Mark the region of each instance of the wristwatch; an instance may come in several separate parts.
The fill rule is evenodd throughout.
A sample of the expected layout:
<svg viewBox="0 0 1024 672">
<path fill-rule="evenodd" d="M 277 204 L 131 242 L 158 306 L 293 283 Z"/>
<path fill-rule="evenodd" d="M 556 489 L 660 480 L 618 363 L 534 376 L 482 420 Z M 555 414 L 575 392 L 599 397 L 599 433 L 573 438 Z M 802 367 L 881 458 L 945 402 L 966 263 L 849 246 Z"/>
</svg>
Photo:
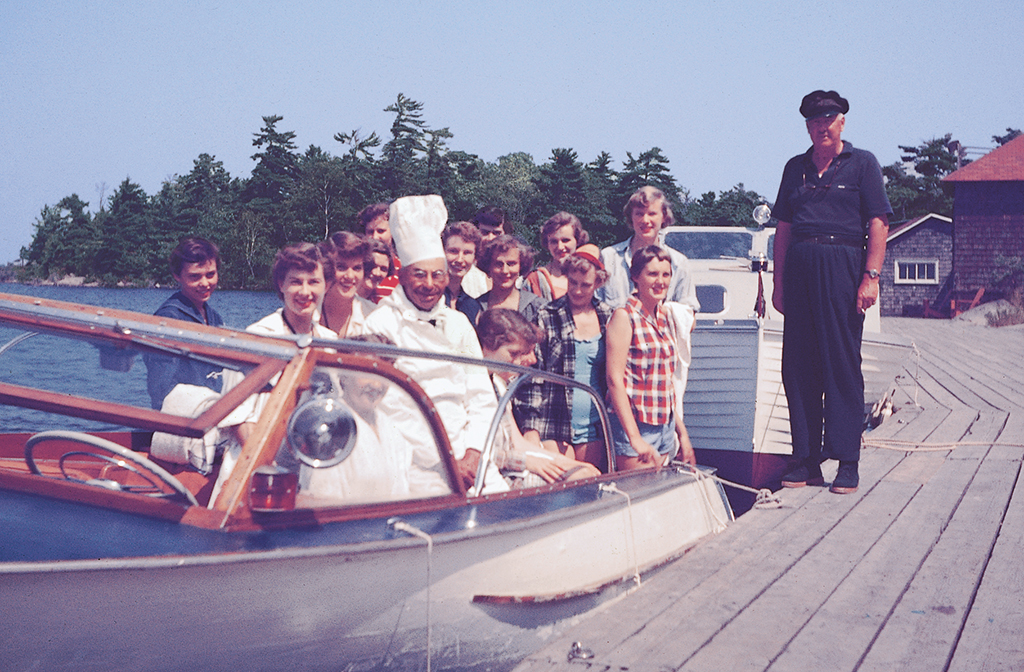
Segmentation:
<svg viewBox="0 0 1024 672">
<path fill-rule="evenodd" d="M 867 269 L 863 272 L 867 275 L 872 279 L 877 279 L 880 275 L 880 271 L 873 269 Z"/>
</svg>

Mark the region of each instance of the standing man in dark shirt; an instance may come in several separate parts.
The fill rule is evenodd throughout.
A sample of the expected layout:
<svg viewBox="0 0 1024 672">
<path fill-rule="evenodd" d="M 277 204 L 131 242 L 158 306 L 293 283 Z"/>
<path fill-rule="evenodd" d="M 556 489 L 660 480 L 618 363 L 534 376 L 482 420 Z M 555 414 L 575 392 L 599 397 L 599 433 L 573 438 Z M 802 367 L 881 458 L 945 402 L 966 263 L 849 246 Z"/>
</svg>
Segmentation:
<svg viewBox="0 0 1024 672">
<path fill-rule="evenodd" d="M 783 478 L 784 487 L 824 484 L 820 465 L 823 459 L 839 459 L 838 472 L 830 491 L 845 495 L 856 491 L 859 483 L 858 465 L 863 424 L 864 387 L 860 353 L 864 314 L 879 298 L 879 274 L 884 257 L 891 208 L 886 195 L 880 165 L 872 154 L 840 139 L 850 104 L 835 91 L 815 91 L 803 98 L 800 108 L 814 146 L 786 163 L 773 215 L 779 220 L 774 243 L 774 307 L 785 315 L 782 372 L 788 402 L 795 464 Z"/>
<path fill-rule="evenodd" d="M 180 288 L 155 311 L 154 315 L 213 326 L 222 326 L 224 322 L 221 316 L 208 302 L 219 281 L 219 249 L 212 243 L 199 237 L 189 237 L 182 240 L 168 258 L 172 274 Z M 147 384 L 153 409 L 160 409 L 166 396 L 175 385 L 181 383 L 206 387 L 217 392 L 222 390 L 221 369 L 205 363 L 182 358 L 148 354 L 145 359 L 147 370 Z"/>
</svg>

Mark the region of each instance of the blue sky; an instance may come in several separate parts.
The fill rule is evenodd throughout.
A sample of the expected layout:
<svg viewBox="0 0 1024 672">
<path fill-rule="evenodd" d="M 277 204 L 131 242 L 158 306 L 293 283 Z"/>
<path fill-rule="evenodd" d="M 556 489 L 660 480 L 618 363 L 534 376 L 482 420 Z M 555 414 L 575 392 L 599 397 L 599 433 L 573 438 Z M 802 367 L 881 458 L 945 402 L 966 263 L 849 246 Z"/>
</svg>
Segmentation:
<svg viewBox="0 0 1024 672">
<path fill-rule="evenodd" d="M 607 150 L 619 168 L 626 155 L 661 146 L 679 183 L 693 195 L 727 190 L 739 182 L 773 200 L 785 160 L 810 145 L 797 109 L 802 95 L 817 88 L 838 90 L 851 101 L 844 138 L 875 153 L 884 165 L 898 160 L 900 144 L 916 144 L 948 132 L 967 146 L 989 147 L 993 134 L 1024 126 L 1024 89 L 1019 42 L 1024 26 L 1024 4 L 1018 0 L 865 2 L 563 2 L 412 2 L 389 0 L 323 3 L 62 1 L 3 2 L 0 26 L 0 118 L 5 122 L 0 149 L 0 262 L 12 261 L 30 241 L 39 209 L 75 192 L 95 210 L 103 183 L 107 196 L 128 176 L 153 195 L 165 179 L 188 172 L 199 153 L 212 153 L 234 177 L 246 177 L 253 167 L 251 139 L 265 115 L 283 115 L 279 130 L 294 130 L 300 150 L 314 144 L 338 154 L 334 133 L 356 129 L 386 136 L 393 115 L 382 111 L 401 93 L 425 104 L 424 119 L 432 127 L 451 127 L 451 146 L 491 160 L 513 151 L 527 151 L 541 164 L 556 147 L 573 147 L 584 162 Z"/>
</svg>

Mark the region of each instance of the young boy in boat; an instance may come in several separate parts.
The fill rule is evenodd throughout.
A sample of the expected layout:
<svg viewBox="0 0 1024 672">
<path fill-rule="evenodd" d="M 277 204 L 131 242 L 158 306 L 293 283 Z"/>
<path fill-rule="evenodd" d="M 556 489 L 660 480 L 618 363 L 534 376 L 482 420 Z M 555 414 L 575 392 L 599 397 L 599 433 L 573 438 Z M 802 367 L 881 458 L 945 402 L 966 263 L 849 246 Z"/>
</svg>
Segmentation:
<svg viewBox="0 0 1024 672">
<path fill-rule="evenodd" d="M 170 271 L 179 288 L 153 313 L 158 316 L 213 326 L 222 326 L 224 322 L 220 314 L 208 303 L 219 282 L 219 252 L 217 246 L 203 238 L 187 237 L 176 246 L 169 256 Z M 165 398 L 176 384 L 200 385 L 216 392 L 222 391 L 221 369 L 206 363 L 181 358 L 147 354 L 144 359 L 147 367 L 147 385 L 153 409 L 161 409 Z"/>
</svg>

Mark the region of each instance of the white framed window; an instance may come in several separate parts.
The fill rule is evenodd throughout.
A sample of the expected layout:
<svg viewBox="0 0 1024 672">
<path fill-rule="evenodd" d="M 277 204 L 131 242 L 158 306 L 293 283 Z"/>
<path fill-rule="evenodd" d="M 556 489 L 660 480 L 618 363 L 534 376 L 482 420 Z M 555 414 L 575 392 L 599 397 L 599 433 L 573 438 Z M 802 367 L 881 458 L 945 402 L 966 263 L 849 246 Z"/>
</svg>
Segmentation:
<svg viewBox="0 0 1024 672">
<path fill-rule="evenodd" d="M 938 259 L 897 259 L 895 262 L 894 279 L 895 284 L 939 284 L 939 278 Z"/>
</svg>

